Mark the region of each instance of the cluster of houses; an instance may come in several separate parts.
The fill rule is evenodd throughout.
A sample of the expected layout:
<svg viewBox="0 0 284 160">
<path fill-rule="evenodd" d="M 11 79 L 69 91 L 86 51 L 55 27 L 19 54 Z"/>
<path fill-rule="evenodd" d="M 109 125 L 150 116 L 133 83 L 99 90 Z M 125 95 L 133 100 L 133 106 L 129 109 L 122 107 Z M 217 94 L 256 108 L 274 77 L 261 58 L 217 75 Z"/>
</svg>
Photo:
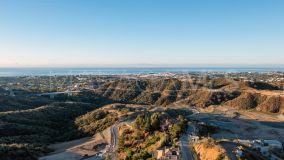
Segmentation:
<svg viewBox="0 0 284 160">
<path fill-rule="evenodd" d="M 153 157 L 154 155 L 155 159 L 160 160 L 180 160 L 181 158 L 181 153 L 179 147 L 163 147 L 154 152 Z M 161 130 L 165 130 L 169 128 L 169 127 L 173 125 L 173 120 L 167 118 L 160 126 Z"/>
<path fill-rule="evenodd" d="M 257 151 L 263 156 L 270 160 L 281 160 L 283 159 L 279 157 L 272 151 L 283 151 L 283 147 L 282 143 L 276 140 L 238 140 L 238 143 L 244 146 L 248 147 L 253 150 Z M 243 148 L 239 147 L 235 150 L 236 155 L 240 156 L 238 157 L 243 157 L 244 155 Z"/>
<path fill-rule="evenodd" d="M 178 147 L 173 147 L 169 148 L 165 147 L 166 148 L 162 148 L 158 150 L 154 153 L 154 157 L 158 160 L 179 160 L 181 157 L 181 153 Z"/>
</svg>

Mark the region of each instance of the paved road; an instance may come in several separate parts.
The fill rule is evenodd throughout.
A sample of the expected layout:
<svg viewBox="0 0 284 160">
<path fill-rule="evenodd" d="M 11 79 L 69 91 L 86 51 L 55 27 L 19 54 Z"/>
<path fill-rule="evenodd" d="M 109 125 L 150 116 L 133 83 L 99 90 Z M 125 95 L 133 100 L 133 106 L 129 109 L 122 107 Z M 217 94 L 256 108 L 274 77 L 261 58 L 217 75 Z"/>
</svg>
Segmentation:
<svg viewBox="0 0 284 160">
<path fill-rule="evenodd" d="M 189 124 L 186 134 L 185 133 L 182 137 L 181 135 L 180 141 L 180 145 L 182 157 L 183 160 L 194 160 L 194 153 L 190 147 L 189 145 L 190 141 L 191 138 L 190 138 L 194 133 L 194 129 L 195 129 L 193 125 L 194 124 L 189 123 Z"/>
<path fill-rule="evenodd" d="M 110 131 L 111 129 L 111 142 L 110 147 L 107 153 L 108 153 L 108 154 L 112 160 L 114 160 L 118 159 L 117 153 L 118 145 L 118 137 L 119 139 L 118 135 L 119 137 L 118 132 L 118 128 L 122 125 L 127 124 L 125 125 L 129 125 L 132 122 L 119 122 L 121 123 L 117 123 L 112 126 L 111 125 Z"/>
<path fill-rule="evenodd" d="M 108 153 L 108 154 L 112 160 L 113 160 L 117 159 L 116 154 L 117 147 L 118 137 L 118 126 L 119 125 L 115 124 L 113 126 L 112 125 L 110 129 L 111 133 L 111 140 L 110 147 L 107 153 Z"/>
</svg>

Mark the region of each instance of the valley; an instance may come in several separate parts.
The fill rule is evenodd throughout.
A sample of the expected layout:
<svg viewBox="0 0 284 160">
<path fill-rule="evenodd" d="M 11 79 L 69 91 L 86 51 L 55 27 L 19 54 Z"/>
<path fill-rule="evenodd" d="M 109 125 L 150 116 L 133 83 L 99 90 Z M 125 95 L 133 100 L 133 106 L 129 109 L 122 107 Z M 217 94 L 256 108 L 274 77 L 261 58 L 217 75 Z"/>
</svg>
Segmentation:
<svg viewBox="0 0 284 160">
<path fill-rule="evenodd" d="M 220 148 L 210 150 L 218 158 L 233 159 L 242 158 L 251 159 L 260 158 L 267 159 L 267 155 L 281 158 L 283 149 L 268 150 L 265 154 L 254 149 L 256 142 L 260 144 L 265 140 L 271 140 L 283 143 L 284 127 L 284 110 L 283 73 L 278 72 L 274 73 L 207 73 L 169 74 L 158 74 L 107 76 L 64 76 L 50 77 L 46 76 L 32 77 L 0 77 L 0 145 L 0 159 L 7 160 L 29 160 L 38 159 L 43 160 L 78 159 L 162 159 L 168 156 L 180 159 L 195 159 L 208 156 L 205 150 L 209 150 L 208 146 Z M 249 145 L 240 143 L 247 140 Z M 197 147 L 201 151 L 196 151 Z M 243 154 L 239 154 L 241 150 Z"/>
</svg>

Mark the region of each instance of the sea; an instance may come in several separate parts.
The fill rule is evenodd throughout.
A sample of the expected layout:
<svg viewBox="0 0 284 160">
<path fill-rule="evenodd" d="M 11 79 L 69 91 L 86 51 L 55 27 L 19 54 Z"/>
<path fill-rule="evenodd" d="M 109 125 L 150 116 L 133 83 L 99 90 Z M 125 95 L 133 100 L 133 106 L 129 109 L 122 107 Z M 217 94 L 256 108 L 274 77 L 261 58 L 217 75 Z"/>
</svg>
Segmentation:
<svg viewBox="0 0 284 160">
<path fill-rule="evenodd" d="M 257 73 L 264 72 L 284 72 L 284 68 L 199 68 L 193 68 L 195 67 L 189 68 L 153 68 L 139 68 L 135 67 L 137 68 L 0 68 L 0 77 L 24 76 L 50 76 L 59 75 L 57 76 L 64 75 L 119 75 L 142 74 L 147 74 L 170 73 L 185 73 L 200 72 L 204 73 L 209 72 L 236 73 L 241 72 L 259 72 Z"/>
</svg>

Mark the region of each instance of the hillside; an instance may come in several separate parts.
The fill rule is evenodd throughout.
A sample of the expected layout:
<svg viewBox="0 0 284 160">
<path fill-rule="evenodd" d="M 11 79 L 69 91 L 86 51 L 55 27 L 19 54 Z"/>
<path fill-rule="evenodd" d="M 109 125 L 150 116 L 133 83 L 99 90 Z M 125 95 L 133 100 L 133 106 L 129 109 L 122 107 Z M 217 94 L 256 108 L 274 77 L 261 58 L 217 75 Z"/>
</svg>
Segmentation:
<svg viewBox="0 0 284 160">
<path fill-rule="evenodd" d="M 199 154 L 199 159 L 204 160 L 230 160 L 230 159 L 227 154 L 225 149 L 219 144 L 212 139 L 203 139 L 203 140 L 195 144 L 194 143 L 194 148 L 197 154 L 198 156 Z"/>
<path fill-rule="evenodd" d="M 244 92 L 238 97 L 232 100 L 225 103 L 226 106 L 237 108 L 246 110 L 249 109 L 256 109 L 257 111 L 273 113 L 283 113 L 284 105 L 284 97 L 282 97 L 279 95 L 267 95 L 259 93 L 250 93 Z"/>
<path fill-rule="evenodd" d="M 168 79 L 146 80 L 140 79 L 138 80 L 123 80 L 105 83 L 95 90 L 95 93 L 103 97 L 116 102 L 127 103 L 144 104 L 148 104 L 162 106 L 166 106 L 174 103 L 178 101 L 184 101 L 184 103 L 198 106 L 205 107 L 211 105 L 217 105 L 234 98 L 239 95 L 238 91 L 233 89 L 229 90 L 225 89 L 220 89 L 230 84 L 226 81 L 211 82 L 209 81 L 205 83 L 188 81 L 183 81 L 176 79 Z M 218 89 L 212 89 L 214 88 L 220 88 Z"/>
<path fill-rule="evenodd" d="M 97 88 L 90 90 L 84 90 L 71 96 L 64 94 L 55 96 L 54 100 L 61 102 L 69 101 L 78 102 L 98 104 L 124 103 L 127 104 L 138 104 L 164 106 L 181 105 L 187 105 L 199 107 L 207 107 L 211 105 L 227 105 L 230 107 L 242 109 L 255 109 L 263 112 L 282 113 L 283 109 L 283 97 L 280 96 L 281 92 L 279 86 L 273 84 L 262 82 L 249 82 L 225 78 L 216 78 L 192 79 L 164 78 L 148 79 L 144 78 L 134 79 L 127 79 L 123 78 L 119 79 L 114 78 L 110 80 L 106 79 L 102 82 L 92 82 Z M 25 109 L 32 109 L 42 105 L 46 105 L 52 102 L 48 97 L 42 97 L 30 96 L 28 91 L 22 92 L 14 97 L 11 97 L 3 88 L 0 97 L 0 111 L 11 111 Z M 17 89 L 21 91 L 25 89 Z"/>
<path fill-rule="evenodd" d="M 65 141 L 83 136 L 85 134 L 77 131 L 77 127 L 73 124 L 76 117 L 96 108 L 95 106 L 89 104 L 75 103 L 55 103 L 33 109 L 17 111 L 1 112 L 0 117 L 1 124 L 0 125 L 0 159 L 4 159 L 3 160 L 11 158 L 15 160 L 18 159 L 30 159 L 50 151 L 46 148 L 46 144 L 52 143 L 60 141 Z"/>
<path fill-rule="evenodd" d="M 46 146 L 52 143 L 71 140 L 86 136 L 90 136 L 98 132 L 103 130 L 113 124 L 118 120 L 124 119 L 124 117 L 135 118 L 140 111 L 150 110 L 157 106 L 161 108 L 187 106 L 193 106 L 197 108 L 217 107 L 221 105 L 223 107 L 235 109 L 257 111 L 268 113 L 284 113 L 284 98 L 279 87 L 275 87 L 273 84 L 255 83 L 223 78 L 208 78 L 201 79 L 191 78 L 165 78 L 153 78 L 149 79 L 145 78 L 128 79 L 124 78 L 106 78 L 99 82 L 92 82 L 91 84 L 96 86 L 95 88 L 82 89 L 81 91 L 70 95 L 66 94 L 60 94 L 51 99 L 49 96 L 35 96 L 35 91 L 31 92 L 23 87 L 17 88 L 18 85 L 15 86 L 15 95 L 11 96 L 8 91 L 0 87 L 0 155 L 0 159 L 9 160 L 25 159 L 29 160 L 45 154 L 50 151 Z M 126 105 L 115 105 L 111 107 L 102 107 L 102 106 L 116 103 L 121 103 Z M 135 103 L 135 107 L 130 105 Z M 183 113 L 176 113 L 180 115 Z"/>
<path fill-rule="evenodd" d="M 145 79 L 127 80 L 123 80 L 108 82 L 100 86 L 98 89 L 94 90 L 95 94 L 105 99 L 115 102 L 135 104 L 141 104 L 163 106 L 169 106 L 177 103 L 180 105 L 189 105 L 199 107 L 207 107 L 211 105 L 218 105 L 222 104 L 227 105 L 230 107 L 247 110 L 248 109 L 255 109 L 263 112 L 278 113 L 282 113 L 284 104 L 284 99 L 280 95 L 279 88 L 270 84 L 260 83 L 249 83 L 227 79 L 216 79 L 201 81 L 185 81 L 172 78 L 160 79 L 149 80 Z"/>
</svg>

